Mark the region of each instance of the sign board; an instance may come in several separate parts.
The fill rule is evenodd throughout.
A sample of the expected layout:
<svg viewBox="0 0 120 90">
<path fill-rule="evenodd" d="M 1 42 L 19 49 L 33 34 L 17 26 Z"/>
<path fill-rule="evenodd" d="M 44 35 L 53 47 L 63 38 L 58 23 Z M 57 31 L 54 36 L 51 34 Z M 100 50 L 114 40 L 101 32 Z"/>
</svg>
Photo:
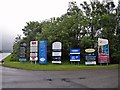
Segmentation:
<svg viewBox="0 0 120 90">
<path fill-rule="evenodd" d="M 45 40 L 41 41 L 39 41 L 39 64 L 47 64 L 47 41 Z"/>
<path fill-rule="evenodd" d="M 35 64 L 38 59 L 38 41 L 30 41 L 30 59 L 31 63 L 33 61 L 35 61 Z"/>
<path fill-rule="evenodd" d="M 19 51 L 19 61 L 21 62 L 25 62 L 27 60 L 26 57 L 26 50 L 27 44 L 25 42 L 21 42 L 20 44 Z"/>
<path fill-rule="evenodd" d="M 62 43 L 60 42 L 54 42 L 52 45 L 52 49 L 60 49 L 61 51 L 62 47 Z"/>
<path fill-rule="evenodd" d="M 98 38 L 98 63 L 110 63 L 109 52 L 109 46 L 108 41 L 109 40 L 105 39 Z"/>
<path fill-rule="evenodd" d="M 30 61 L 37 61 L 38 59 L 38 53 L 30 53 Z"/>
<path fill-rule="evenodd" d="M 52 52 L 52 56 L 61 56 L 61 52 Z"/>
<path fill-rule="evenodd" d="M 85 58 L 87 60 L 96 60 L 96 56 L 94 55 L 86 55 Z"/>
<path fill-rule="evenodd" d="M 80 61 L 80 49 L 78 48 L 74 49 L 70 49 L 70 61 Z"/>
<path fill-rule="evenodd" d="M 30 47 L 33 46 L 37 47 L 38 45 L 38 41 L 31 41 L 30 43 Z"/>
<path fill-rule="evenodd" d="M 31 47 L 30 48 L 30 52 L 38 52 L 38 47 L 36 46 L 37 47 L 33 46 Z"/>
<path fill-rule="evenodd" d="M 94 65 L 92 64 L 96 65 L 96 61 L 88 61 L 84 63 L 87 65 Z"/>
<path fill-rule="evenodd" d="M 108 44 L 108 40 L 106 39 L 98 38 L 98 46 L 103 46 Z"/>
<path fill-rule="evenodd" d="M 95 49 L 90 49 L 92 48 L 88 49 L 85 49 L 85 52 L 90 53 L 95 52 Z"/>
<path fill-rule="evenodd" d="M 56 56 L 51 59 L 53 59 L 52 63 L 56 63 L 60 64 L 61 62 L 61 57 L 60 56 Z"/>
<path fill-rule="evenodd" d="M 80 49 L 70 49 L 70 54 L 80 54 Z"/>
<path fill-rule="evenodd" d="M 89 48 L 87 49 L 85 49 L 86 54 L 85 58 L 86 62 L 85 60 L 85 65 L 96 65 L 96 60 L 95 49 Z"/>
<path fill-rule="evenodd" d="M 61 51 L 62 47 L 62 43 L 60 42 L 55 42 L 53 43 L 52 44 L 52 51 L 53 49 L 52 54 L 52 63 L 59 63 L 60 65 L 61 61 L 61 57 L 62 55 Z"/>
<path fill-rule="evenodd" d="M 77 55 L 73 56 L 75 55 L 70 55 L 70 61 L 80 61 L 80 55 Z"/>
</svg>

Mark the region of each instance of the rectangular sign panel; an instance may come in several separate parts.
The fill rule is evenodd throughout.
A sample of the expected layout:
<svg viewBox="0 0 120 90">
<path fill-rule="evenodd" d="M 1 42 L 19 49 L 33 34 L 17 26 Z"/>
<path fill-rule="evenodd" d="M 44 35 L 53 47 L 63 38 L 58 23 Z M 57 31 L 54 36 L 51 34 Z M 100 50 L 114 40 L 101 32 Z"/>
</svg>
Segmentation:
<svg viewBox="0 0 120 90">
<path fill-rule="evenodd" d="M 30 61 L 37 61 L 38 59 L 38 53 L 30 53 Z"/>
<path fill-rule="evenodd" d="M 84 59 L 89 60 L 96 60 L 96 56 L 88 55 L 84 57 L 86 58 Z"/>
<path fill-rule="evenodd" d="M 39 41 L 39 64 L 47 64 L 47 41 L 45 40 L 41 41 Z"/>
<path fill-rule="evenodd" d="M 61 56 L 61 52 L 52 52 L 52 56 Z"/>
<path fill-rule="evenodd" d="M 110 63 L 109 50 L 108 40 L 106 39 L 100 39 L 99 37 L 98 42 L 98 63 Z"/>
<path fill-rule="evenodd" d="M 30 52 L 38 52 L 38 47 L 33 46 L 31 47 L 30 48 Z"/>
<path fill-rule="evenodd" d="M 38 56 L 38 53 L 30 53 L 30 56 Z"/>
<path fill-rule="evenodd" d="M 87 65 L 94 65 L 92 64 L 96 65 L 96 61 L 88 61 L 84 63 Z"/>
<path fill-rule="evenodd" d="M 80 61 L 80 55 L 73 55 L 75 56 L 71 55 L 70 56 L 70 61 Z"/>
<path fill-rule="evenodd" d="M 62 49 L 62 43 L 60 42 L 54 42 L 52 45 L 52 49 Z"/>
<path fill-rule="evenodd" d="M 70 54 L 80 54 L 80 49 L 70 49 Z"/>
<path fill-rule="evenodd" d="M 78 48 L 74 48 L 70 49 L 70 61 L 80 61 L 80 49 Z"/>
<path fill-rule="evenodd" d="M 30 46 L 38 46 L 38 41 L 31 41 L 30 44 Z"/>
<path fill-rule="evenodd" d="M 61 62 L 61 57 L 59 56 L 54 56 L 53 58 L 52 56 L 52 61 L 53 59 L 52 63 L 56 63 L 60 64 Z"/>
</svg>

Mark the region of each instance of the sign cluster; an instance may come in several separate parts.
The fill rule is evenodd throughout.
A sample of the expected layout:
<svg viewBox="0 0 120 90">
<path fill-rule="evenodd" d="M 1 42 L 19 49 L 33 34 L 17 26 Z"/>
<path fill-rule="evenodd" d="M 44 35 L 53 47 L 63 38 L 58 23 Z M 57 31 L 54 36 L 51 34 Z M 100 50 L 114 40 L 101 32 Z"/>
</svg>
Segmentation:
<svg viewBox="0 0 120 90">
<path fill-rule="evenodd" d="M 47 41 L 45 40 L 41 41 L 31 41 L 30 44 L 30 58 L 31 64 L 34 60 L 35 63 L 35 65 L 38 60 L 39 64 L 47 64 Z M 108 40 L 106 39 L 98 38 L 98 63 L 108 63 L 106 64 L 110 63 L 109 51 L 109 47 Z M 53 42 L 52 45 L 52 61 L 53 65 L 54 63 L 61 64 L 62 48 L 62 43 L 60 42 Z M 96 65 L 96 60 L 95 49 L 91 48 L 87 48 L 89 49 L 85 49 L 86 54 L 85 57 L 85 64 L 88 65 Z M 80 48 L 71 48 L 70 51 L 70 61 L 71 63 L 74 62 L 74 61 L 79 63 L 80 61 Z M 27 44 L 25 42 L 21 42 L 20 45 L 19 61 L 22 62 L 28 61 L 27 60 L 26 56 Z"/>
</svg>

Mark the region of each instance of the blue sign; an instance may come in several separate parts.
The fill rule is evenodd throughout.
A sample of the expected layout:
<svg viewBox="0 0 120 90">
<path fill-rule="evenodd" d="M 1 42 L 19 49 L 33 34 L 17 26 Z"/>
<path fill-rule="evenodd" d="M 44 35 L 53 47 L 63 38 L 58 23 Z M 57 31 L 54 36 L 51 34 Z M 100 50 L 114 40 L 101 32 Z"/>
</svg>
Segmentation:
<svg viewBox="0 0 120 90">
<path fill-rule="evenodd" d="M 107 55 L 109 55 L 109 45 L 104 45 L 103 48 L 103 53 Z"/>
<path fill-rule="evenodd" d="M 95 56 L 91 55 L 87 55 L 86 57 L 85 55 L 86 60 L 96 60 L 96 56 L 94 55 Z"/>
<path fill-rule="evenodd" d="M 70 61 L 80 61 L 80 55 L 73 55 L 75 56 L 71 55 L 70 56 Z"/>
<path fill-rule="evenodd" d="M 78 48 L 74 49 L 70 49 L 70 54 L 80 54 L 80 49 Z"/>
<path fill-rule="evenodd" d="M 39 64 L 47 64 L 47 44 L 46 40 L 42 40 L 44 41 L 39 41 Z"/>
<path fill-rule="evenodd" d="M 70 49 L 70 61 L 80 61 L 80 49 L 78 48 L 74 48 L 76 49 Z"/>
</svg>

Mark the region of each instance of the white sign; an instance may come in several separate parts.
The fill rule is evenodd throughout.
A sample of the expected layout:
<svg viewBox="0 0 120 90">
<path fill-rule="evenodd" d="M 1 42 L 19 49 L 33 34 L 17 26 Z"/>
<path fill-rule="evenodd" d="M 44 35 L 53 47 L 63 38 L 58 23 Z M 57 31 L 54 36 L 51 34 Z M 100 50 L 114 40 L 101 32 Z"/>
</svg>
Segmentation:
<svg viewBox="0 0 120 90">
<path fill-rule="evenodd" d="M 100 46 L 107 45 L 108 44 L 108 40 L 106 39 L 98 38 L 98 46 Z"/>
<path fill-rule="evenodd" d="M 61 61 L 52 61 L 52 63 L 54 63 L 57 64 L 55 63 L 61 64 Z"/>
<path fill-rule="evenodd" d="M 38 52 L 38 47 L 30 47 L 30 52 Z"/>
<path fill-rule="evenodd" d="M 37 61 L 38 59 L 38 54 L 36 53 L 30 53 L 30 61 Z"/>
<path fill-rule="evenodd" d="M 38 41 L 31 41 L 30 44 L 30 46 L 38 46 Z"/>
<path fill-rule="evenodd" d="M 96 66 L 96 61 L 88 61 L 84 63 L 87 65 L 95 64 Z"/>
<path fill-rule="evenodd" d="M 30 56 L 38 56 L 38 53 L 30 53 Z"/>
<path fill-rule="evenodd" d="M 52 56 L 61 56 L 61 52 L 52 52 Z"/>
<path fill-rule="evenodd" d="M 62 49 L 62 43 L 60 42 L 54 42 L 52 45 L 52 49 Z"/>
<path fill-rule="evenodd" d="M 45 60 L 45 58 L 40 58 L 40 61 L 44 62 Z"/>
</svg>

